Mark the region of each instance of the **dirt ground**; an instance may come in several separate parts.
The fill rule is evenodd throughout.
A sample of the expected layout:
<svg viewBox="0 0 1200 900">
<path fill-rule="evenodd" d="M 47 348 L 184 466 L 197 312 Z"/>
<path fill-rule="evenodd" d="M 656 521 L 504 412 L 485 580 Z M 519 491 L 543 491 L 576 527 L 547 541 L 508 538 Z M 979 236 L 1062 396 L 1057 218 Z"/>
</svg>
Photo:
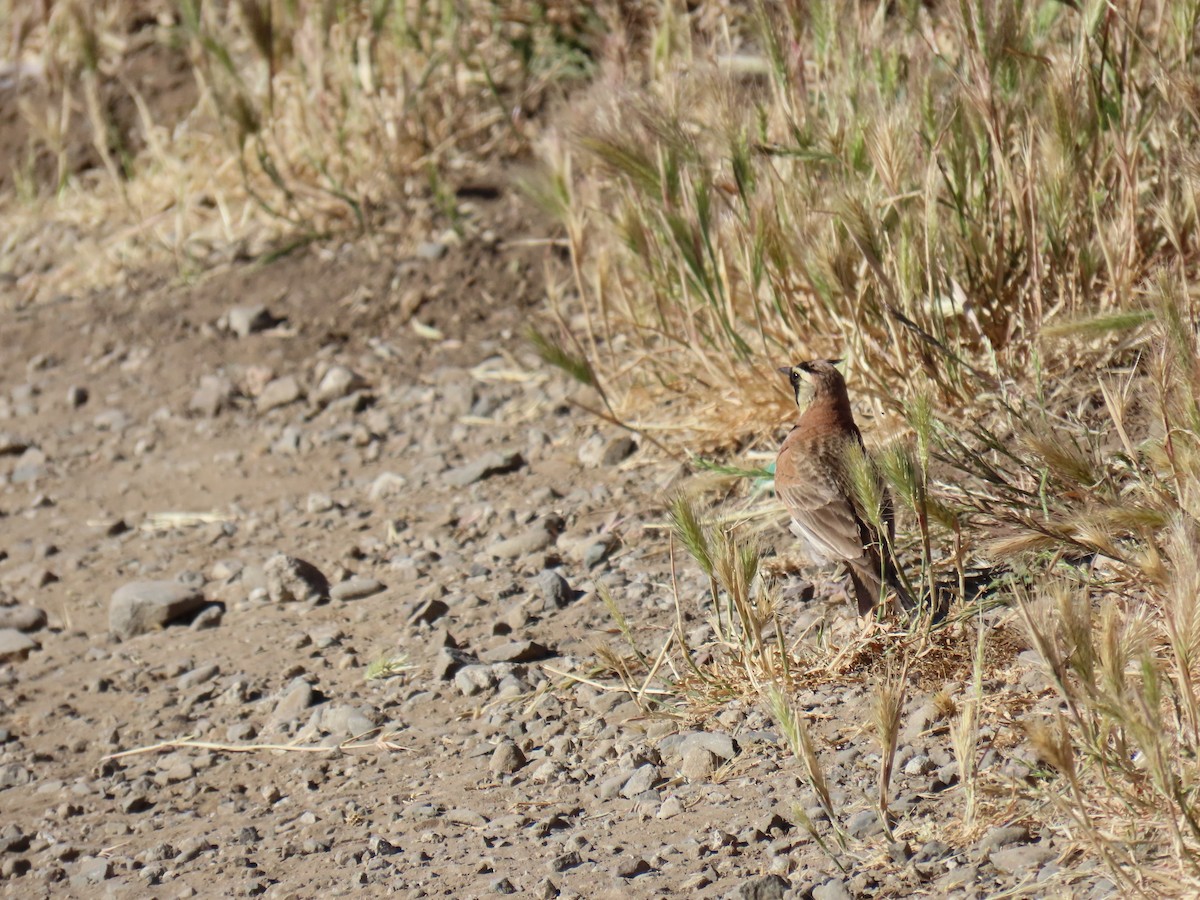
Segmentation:
<svg viewBox="0 0 1200 900">
<path fill-rule="evenodd" d="M 383 234 L 302 248 L 269 263 L 227 265 L 185 283 L 170 272 L 129 272 L 122 283 L 24 308 L 4 303 L 0 363 L 0 628 L 0 842 L 0 892 L 11 897 L 367 896 L 708 897 L 1107 896 L 1113 887 L 1064 833 L 1031 831 L 1014 800 L 1034 761 L 1018 724 L 984 735 L 979 764 L 1001 786 L 979 802 L 1015 813 L 1002 828 L 963 828 L 960 774 L 935 689 L 909 695 L 891 790 L 898 825 L 887 835 L 874 809 L 880 748 L 872 733 L 869 664 L 831 678 L 804 672 L 793 702 L 807 717 L 839 822 L 834 826 L 762 702 L 657 709 L 657 694 L 626 691 L 597 665 L 597 649 L 631 655 L 600 595 L 608 591 L 652 661 L 678 623 L 703 661 L 714 637 L 701 605 L 708 579 L 668 551 L 662 504 L 685 473 L 644 444 L 581 413 L 569 401 L 585 394 L 538 364 L 521 335 L 545 299 L 543 275 L 561 270 L 552 237 L 498 175 L 498 194 L 464 199 L 464 236 L 436 231 L 415 242 Z M 828 572 L 784 612 L 794 640 L 833 640 L 858 625 Z M 1018 713 L 1046 694 L 1044 681 L 1018 644 L 996 641 L 1006 655 L 990 693 Z M 955 695 L 969 676 L 970 648 L 939 648 L 937 688 Z M 1002 611 L 992 621 L 999 635 L 1012 623 Z"/>
</svg>

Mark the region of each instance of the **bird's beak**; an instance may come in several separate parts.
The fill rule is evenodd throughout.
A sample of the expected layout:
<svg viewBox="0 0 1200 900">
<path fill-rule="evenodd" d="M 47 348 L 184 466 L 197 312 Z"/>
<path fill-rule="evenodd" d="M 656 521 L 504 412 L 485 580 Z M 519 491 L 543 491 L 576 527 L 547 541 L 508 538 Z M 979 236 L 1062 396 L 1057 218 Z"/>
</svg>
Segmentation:
<svg viewBox="0 0 1200 900">
<path fill-rule="evenodd" d="M 790 375 L 792 371 L 792 366 L 779 367 L 777 371 L 786 376 Z"/>
</svg>

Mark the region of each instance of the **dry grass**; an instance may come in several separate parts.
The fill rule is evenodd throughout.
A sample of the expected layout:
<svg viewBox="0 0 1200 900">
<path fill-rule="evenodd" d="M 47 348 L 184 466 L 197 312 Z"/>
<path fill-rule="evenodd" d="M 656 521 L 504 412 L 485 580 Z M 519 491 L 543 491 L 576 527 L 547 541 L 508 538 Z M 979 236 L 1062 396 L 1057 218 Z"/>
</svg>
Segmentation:
<svg viewBox="0 0 1200 900">
<path fill-rule="evenodd" d="M 544 104 L 586 70 L 591 17 L 564 3 L 411 0 L 298 4 L 269 0 L 247 0 L 226 4 L 179 0 L 103 0 L 94 4 L 51 3 L 45 17 L 15 0 L 3 0 L 0 21 L 13 21 L 12 63 L 57 101 L 50 110 L 21 105 L 30 136 L 24 158 L 46 153 L 59 160 L 56 179 L 40 185 L 24 163 L 15 166 L 16 190 L 0 202 L 8 229 L 0 248 L 0 270 L 17 275 L 18 303 L 111 283 L 125 270 L 169 263 L 185 276 L 237 257 L 259 258 L 321 235 L 347 230 L 416 232 L 457 219 L 454 186 L 478 177 L 491 164 L 526 153 Z M 129 60 L 149 42 L 183 53 L 198 88 L 198 104 L 169 132 L 155 117 L 153 102 L 126 76 Z M 101 82 L 127 93 L 137 105 L 145 148 L 132 155 L 108 149 L 117 130 L 96 93 Z M 64 165 L 73 133 L 90 134 L 104 165 L 75 176 Z M 29 266 L 37 247 L 64 248 L 48 266 Z M 129 24 L 137 18 L 154 23 L 131 34 Z"/>
<path fill-rule="evenodd" d="M 970 626 L 981 601 L 1016 603 L 1067 712 L 1030 729 L 1051 772 L 1026 793 L 1043 825 L 1063 828 L 1101 859 L 1128 893 L 1165 894 L 1200 877 L 1200 823 L 1194 813 L 1200 637 L 1200 373 L 1197 331 L 1197 189 L 1200 185 L 1198 3 L 780 3 L 763 1 L 748 10 L 706 5 L 691 16 L 664 2 L 646 30 L 615 43 L 574 120 L 541 142 L 550 172 L 538 195 L 561 217 L 574 260 L 573 283 L 559 287 L 555 342 L 596 382 L 620 419 L 662 423 L 659 439 L 695 449 L 771 451 L 792 411 L 776 366 L 803 358 L 844 357 L 855 403 L 901 512 L 898 545 L 926 594 L 951 599 L 950 624 L 930 633 L 928 623 L 816 650 L 811 666 L 769 635 L 770 602 L 752 595 L 743 607 L 736 578 L 712 577 L 729 653 L 680 685 L 693 692 L 712 681 L 752 691 L 877 666 L 877 732 L 886 762 L 895 686 L 886 673 L 965 645 L 968 690 L 951 719 L 969 830 L 1014 810 L 991 802 L 977 768 L 979 733 L 998 721 L 980 685 L 995 673 L 995 633 Z M 739 516 L 778 521 L 777 509 L 748 497 Z M 1002 572 L 981 598 L 968 589 L 981 568 Z M 887 767 L 880 772 L 880 810 L 887 804 Z"/>
</svg>

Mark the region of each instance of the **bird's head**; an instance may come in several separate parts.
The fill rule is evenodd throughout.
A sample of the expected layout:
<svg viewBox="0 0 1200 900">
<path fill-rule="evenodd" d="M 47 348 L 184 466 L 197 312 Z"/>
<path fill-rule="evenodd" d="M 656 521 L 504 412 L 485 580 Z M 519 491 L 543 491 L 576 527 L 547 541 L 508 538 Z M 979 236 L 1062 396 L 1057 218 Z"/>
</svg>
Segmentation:
<svg viewBox="0 0 1200 900">
<path fill-rule="evenodd" d="M 844 397 L 846 393 L 845 381 L 837 366 L 842 360 L 813 360 L 779 368 L 779 372 L 787 376 L 796 398 L 797 405 L 801 405 L 800 394 L 802 388 L 808 381 L 812 386 L 812 397 L 814 401 L 827 397 Z"/>
</svg>

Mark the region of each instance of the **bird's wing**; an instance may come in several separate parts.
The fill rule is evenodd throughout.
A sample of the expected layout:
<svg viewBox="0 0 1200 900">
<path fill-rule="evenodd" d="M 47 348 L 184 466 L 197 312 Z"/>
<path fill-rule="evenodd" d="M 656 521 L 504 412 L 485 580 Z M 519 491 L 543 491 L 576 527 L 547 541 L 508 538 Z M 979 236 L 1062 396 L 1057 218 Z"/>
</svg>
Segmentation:
<svg viewBox="0 0 1200 900">
<path fill-rule="evenodd" d="M 824 560 L 856 560 L 864 554 L 864 544 L 861 524 L 850 501 L 834 481 L 819 478 L 804 481 L 777 483 L 777 491 L 783 504 L 790 514 L 795 525 L 814 553 Z"/>
</svg>

